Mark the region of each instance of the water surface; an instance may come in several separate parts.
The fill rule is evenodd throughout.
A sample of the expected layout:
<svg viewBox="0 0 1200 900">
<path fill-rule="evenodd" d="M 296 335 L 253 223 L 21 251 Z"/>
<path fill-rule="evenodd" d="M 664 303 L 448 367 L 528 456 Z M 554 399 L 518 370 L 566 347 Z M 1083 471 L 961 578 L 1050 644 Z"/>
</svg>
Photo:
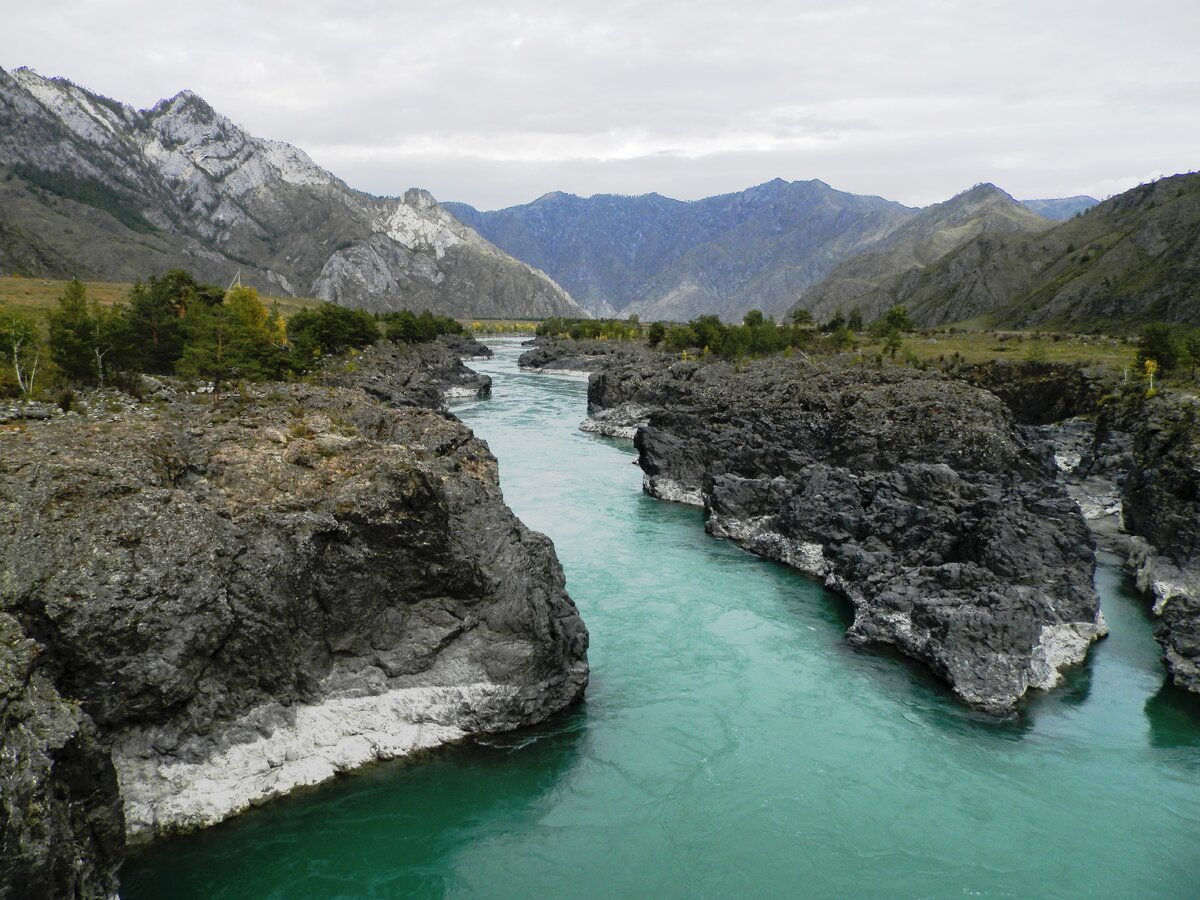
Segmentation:
<svg viewBox="0 0 1200 900">
<path fill-rule="evenodd" d="M 592 679 L 586 703 L 536 730 L 442 751 L 418 762 L 376 766 L 247 814 L 202 834 L 160 845 L 125 867 L 125 900 L 148 898 L 511 897 L 873 897 L 1194 897 L 1200 894 L 1200 702 L 1165 685 L 1151 623 L 1113 559 L 1098 570 L 1097 583 L 1112 634 L 1059 690 L 1033 698 L 1016 722 L 997 723 L 965 709 L 921 667 L 898 658 L 853 651 L 841 639 L 849 614 L 846 604 L 811 580 L 704 534 L 702 512 L 644 496 L 631 444 L 577 432 L 586 405 L 584 380 L 516 372 L 517 345 L 498 341 L 496 360 L 471 364 L 494 378 L 494 398 L 455 408 L 499 458 L 505 498 L 527 524 L 552 536 L 591 636 Z"/>
</svg>

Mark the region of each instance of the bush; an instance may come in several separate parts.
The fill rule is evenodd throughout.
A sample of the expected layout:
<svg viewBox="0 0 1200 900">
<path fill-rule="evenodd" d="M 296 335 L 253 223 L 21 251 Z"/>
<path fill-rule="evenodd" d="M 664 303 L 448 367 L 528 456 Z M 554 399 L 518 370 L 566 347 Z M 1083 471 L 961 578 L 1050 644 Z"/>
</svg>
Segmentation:
<svg viewBox="0 0 1200 900">
<path fill-rule="evenodd" d="M 306 358 L 315 359 L 325 355 L 342 353 L 351 348 L 361 349 L 374 343 L 380 338 L 378 323 L 371 314 L 361 310 L 355 310 L 329 303 L 323 303 L 316 308 L 302 310 L 293 315 L 287 324 L 287 336 L 295 351 Z"/>
<path fill-rule="evenodd" d="M 427 309 L 416 315 L 407 309 L 398 312 L 388 313 L 381 317 L 385 327 L 386 337 L 391 341 L 405 343 L 420 343 L 432 341 L 442 334 L 465 334 L 466 330 L 457 320 L 444 316 L 436 316 Z"/>
</svg>

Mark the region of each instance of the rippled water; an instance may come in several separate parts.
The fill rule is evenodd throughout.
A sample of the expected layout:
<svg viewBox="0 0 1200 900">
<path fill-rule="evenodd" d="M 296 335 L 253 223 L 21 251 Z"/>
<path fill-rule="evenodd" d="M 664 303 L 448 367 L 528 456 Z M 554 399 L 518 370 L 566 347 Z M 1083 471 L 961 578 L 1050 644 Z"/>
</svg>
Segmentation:
<svg viewBox="0 0 1200 900">
<path fill-rule="evenodd" d="M 585 381 L 516 372 L 516 345 L 498 343 L 497 359 L 475 365 L 495 378 L 494 398 L 455 409 L 499 457 L 506 500 L 529 525 L 552 536 L 592 638 L 592 679 L 585 704 L 537 730 L 439 752 L 419 762 L 377 766 L 258 810 L 208 832 L 158 846 L 125 867 L 124 898 L 531 897 L 829 896 L 962 897 L 1194 897 L 1200 894 L 1200 703 L 1165 684 L 1150 620 L 1111 559 L 1096 578 L 1112 633 L 1060 690 L 1032 699 L 1018 722 L 995 723 L 960 706 L 928 673 L 900 658 L 855 652 L 842 641 L 848 605 L 815 583 L 704 534 L 702 513 L 643 496 L 630 444 L 583 434 L 575 428 L 585 411 Z"/>
</svg>

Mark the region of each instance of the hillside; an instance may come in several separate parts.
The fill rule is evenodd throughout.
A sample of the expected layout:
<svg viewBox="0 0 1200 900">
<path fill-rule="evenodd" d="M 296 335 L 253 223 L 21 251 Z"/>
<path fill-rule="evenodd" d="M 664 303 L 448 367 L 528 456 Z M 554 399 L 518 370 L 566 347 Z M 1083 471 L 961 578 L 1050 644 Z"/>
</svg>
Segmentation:
<svg viewBox="0 0 1200 900">
<path fill-rule="evenodd" d="M 581 315 L 581 309 L 550 279 L 495 247 L 449 214 L 426 191 L 410 190 L 401 198 L 379 198 L 353 190 L 292 145 L 256 138 L 211 108 L 202 98 L 188 91 L 140 111 L 59 79 L 47 79 L 26 68 L 0 74 L 0 273 L 125 281 L 182 266 L 209 281 L 228 281 L 240 270 L 243 281 L 271 293 L 306 295 L 372 310 L 414 308 L 467 317 Z"/>
<path fill-rule="evenodd" d="M 981 317 L 992 324 L 1024 328 L 1053 325 L 1130 328 L 1147 321 L 1200 323 L 1200 174 L 1186 174 L 1143 185 L 1105 201 L 1088 212 L 1037 235 L 982 234 L 921 271 L 902 274 L 864 296 L 864 307 L 879 308 L 898 302 L 907 306 L 915 322 L 928 326 Z"/>
<path fill-rule="evenodd" d="M 926 207 L 878 243 L 875 247 L 848 259 L 836 266 L 826 279 L 803 294 L 797 306 L 810 310 L 817 321 L 827 321 L 834 313 L 858 307 L 867 320 L 875 319 L 887 309 L 887 296 L 876 289 L 897 277 L 926 267 L 980 234 L 1037 233 L 1052 227 L 1052 222 L 1029 211 L 1003 191 L 991 184 L 980 184 L 944 202 Z"/>
<path fill-rule="evenodd" d="M 799 292 L 821 280 L 838 262 L 876 242 L 913 216 L 915 211 L 892 201 L 840 192 L 819 181 L 788 182 L 778 179 L 746 190 L 687 203 L 653 194 L 636 197 L 605 195 L 583 198 L 561 193 L 548 194 L 531 203 L 493 212 L 481 212 L 464 204 L 448 203 L 446 208 L 504 250 L 547 272 L 587 308 L 599 314 L 639 314 L 642 318 L 686 320 L 703 313 L 717 313 L 729 320 L 740 319 L 747 309 L 757 308 L 774 315 L 783 315 Z"/>
<path fill-rule="evenodd" d="M 1064 221 L 1082 213 L 1097 205 L 1099 201 L 1092 197 L 1083 194 L 1066 198 L 1019 200 L 1020 205 L 1040 216 L 1057 221 Z"/>
</svg>

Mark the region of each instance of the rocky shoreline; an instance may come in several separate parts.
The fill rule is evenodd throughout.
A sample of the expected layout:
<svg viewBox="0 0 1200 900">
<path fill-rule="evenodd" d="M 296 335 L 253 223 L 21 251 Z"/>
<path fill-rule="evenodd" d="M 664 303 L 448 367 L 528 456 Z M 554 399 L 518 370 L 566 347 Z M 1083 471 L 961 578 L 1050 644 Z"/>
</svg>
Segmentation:
<svg viewBox="0 0 1200 900">
<path fill-rule="evenodd" d="M 705 506 L 709 532 L 812 575 L 849 599 L 856 613 L 847 638 L 858 646 L 888 644 L 930 666 L 966 702 L 990 713 L 1008 715 L 1029 688 L 1051 688 L 1059 682 L 1061 668 L 1081 662 L 1092 642 L 1107 633 L 1092 584 L 1093 543 L 1075 504 L 1056 482 L 1045 445 L 1026 439 L 996 396 L 940 376 L 902 368 L 822 365 L 778 358 L 739 365 L 653 360 L 613 367 L 591 378 L 588 407 L 596 412 L 634 408 L 645 421 L 634 437 L 647 491 L 658 498 Z"/>
<path fill-rule="evenodd" d="M 218 398 L 181 392 L 145 403 L 13 423 L 0 436 L 0 505 L 4 589 L 0 620 L 0 696 L 4 726 L 0 763 L 0 799 L 4 809 L 1 896 L 112 896 L 126 845 L 214 823 L 245 808 L 370 761 L 401 756 L 473 735 L 532 725 L 579 699 L 587 683 L 587 631 L 564 588 L 563 573 L 548 539 L 523 527 L 502 502 L 495 458 L 444 406 L 447 389 L 486 391 L 489 381 L 466 370 L 450 348 L 378 346 L 329 370 L 320 384 L 258 385 Z"/>
<path fill-rule="evenodd" d="M 1200 693 L 1200 401 L 1182 394 L 1162 393 L 1147 399 L 1144 385 L 1121 385 L 1111 372 L 1055 363 L 997 362 L 985 365 L 961 365 L 946 372 L 946 399 L 960 398 L 963 384 L 980 390 L 967 398 L 967 408 L 992 408 L 995 429 L 1036 464 L 1035 484 L 1054 479 L 1074 502 L 1095 545 L 1121 556 L 1159 621 L 1155 630 L 1170 679 L 1182 688 Z M 730 458 L 688 463 L 688 442 L 719 447 L 734 444 L 719 432 L 740 426 L 763 458 L 752 480 L 781 477 L 789 492 L 796 472 L 780 470 L 775 456 L 793 457 L 789 442 L 798 438 L 788 427 L 724 423 L 722 417 L 749 416 L 769 423 L 786 416 L 796 387 L 821 368 L 794 364 L 794 378 L 738 390 L 735 385 L 754 382 L 726 366 L 679 362 L 637 346 L 619 345 L 615 352 L 593 342 L 543 341 L 534 360 L 539 366 L 577 365 L 591 373 L 588 416 L 580 430 L 631 439 L 637 437 L 646 491 L 661 499 L 707 507 L 709 531 L 818 577 L 850 596 L 836 573 L 828 570 L 828 548 L 818 539 L 796 542 L 779 530 L 779 486 L 731 516 L 708 485 L 720 485 Z M 1087 621 L 1048 632 L 1049 648 L 1030 657 L 1054 662 L 1050 668 L 1039 661 L 1029 685 L 1044 687 L 1056 681 L 1048 671 L 1084 657 L 1088 641 L 1104 633 L 1103 616 Z M 716 424 L 710 429 L 669 415 L 674 404 L 689 403 L 693 380 L 715 400 L 706 412 Z M 893 449 L 922 454 L 922 443 L 899 431 Z M 1070 522 L 1069 539 L 1082 546 L 1074 516 L 1057 508 L 1053 520 Z M 992 401 L 998 397 L 1012 420 L 1003 426 Z M 869 366 L 852 366 L 868 382 L 878 378 Z M 740 365 L 751 370 L 783 364 L 778 360 Z M 714 395 L 712 382 L 728 382 L 727 396 Z M 970 701 L 987 708 L 1006 709 L 1012 704 Z M 922 413 L 897 406 L 894 418 Z M 866 629 L 852 628 L 848 637 L 858 643 Z M 1085 564 L 1080 554 L 1073 552 L 1073 566 Z M 910 378 L 942 378 L 932 372 Z M 944 450 L 934 445 L 931 460 Z M 862 472 L 849 473 L 861 482 Z"/>
</svg>

